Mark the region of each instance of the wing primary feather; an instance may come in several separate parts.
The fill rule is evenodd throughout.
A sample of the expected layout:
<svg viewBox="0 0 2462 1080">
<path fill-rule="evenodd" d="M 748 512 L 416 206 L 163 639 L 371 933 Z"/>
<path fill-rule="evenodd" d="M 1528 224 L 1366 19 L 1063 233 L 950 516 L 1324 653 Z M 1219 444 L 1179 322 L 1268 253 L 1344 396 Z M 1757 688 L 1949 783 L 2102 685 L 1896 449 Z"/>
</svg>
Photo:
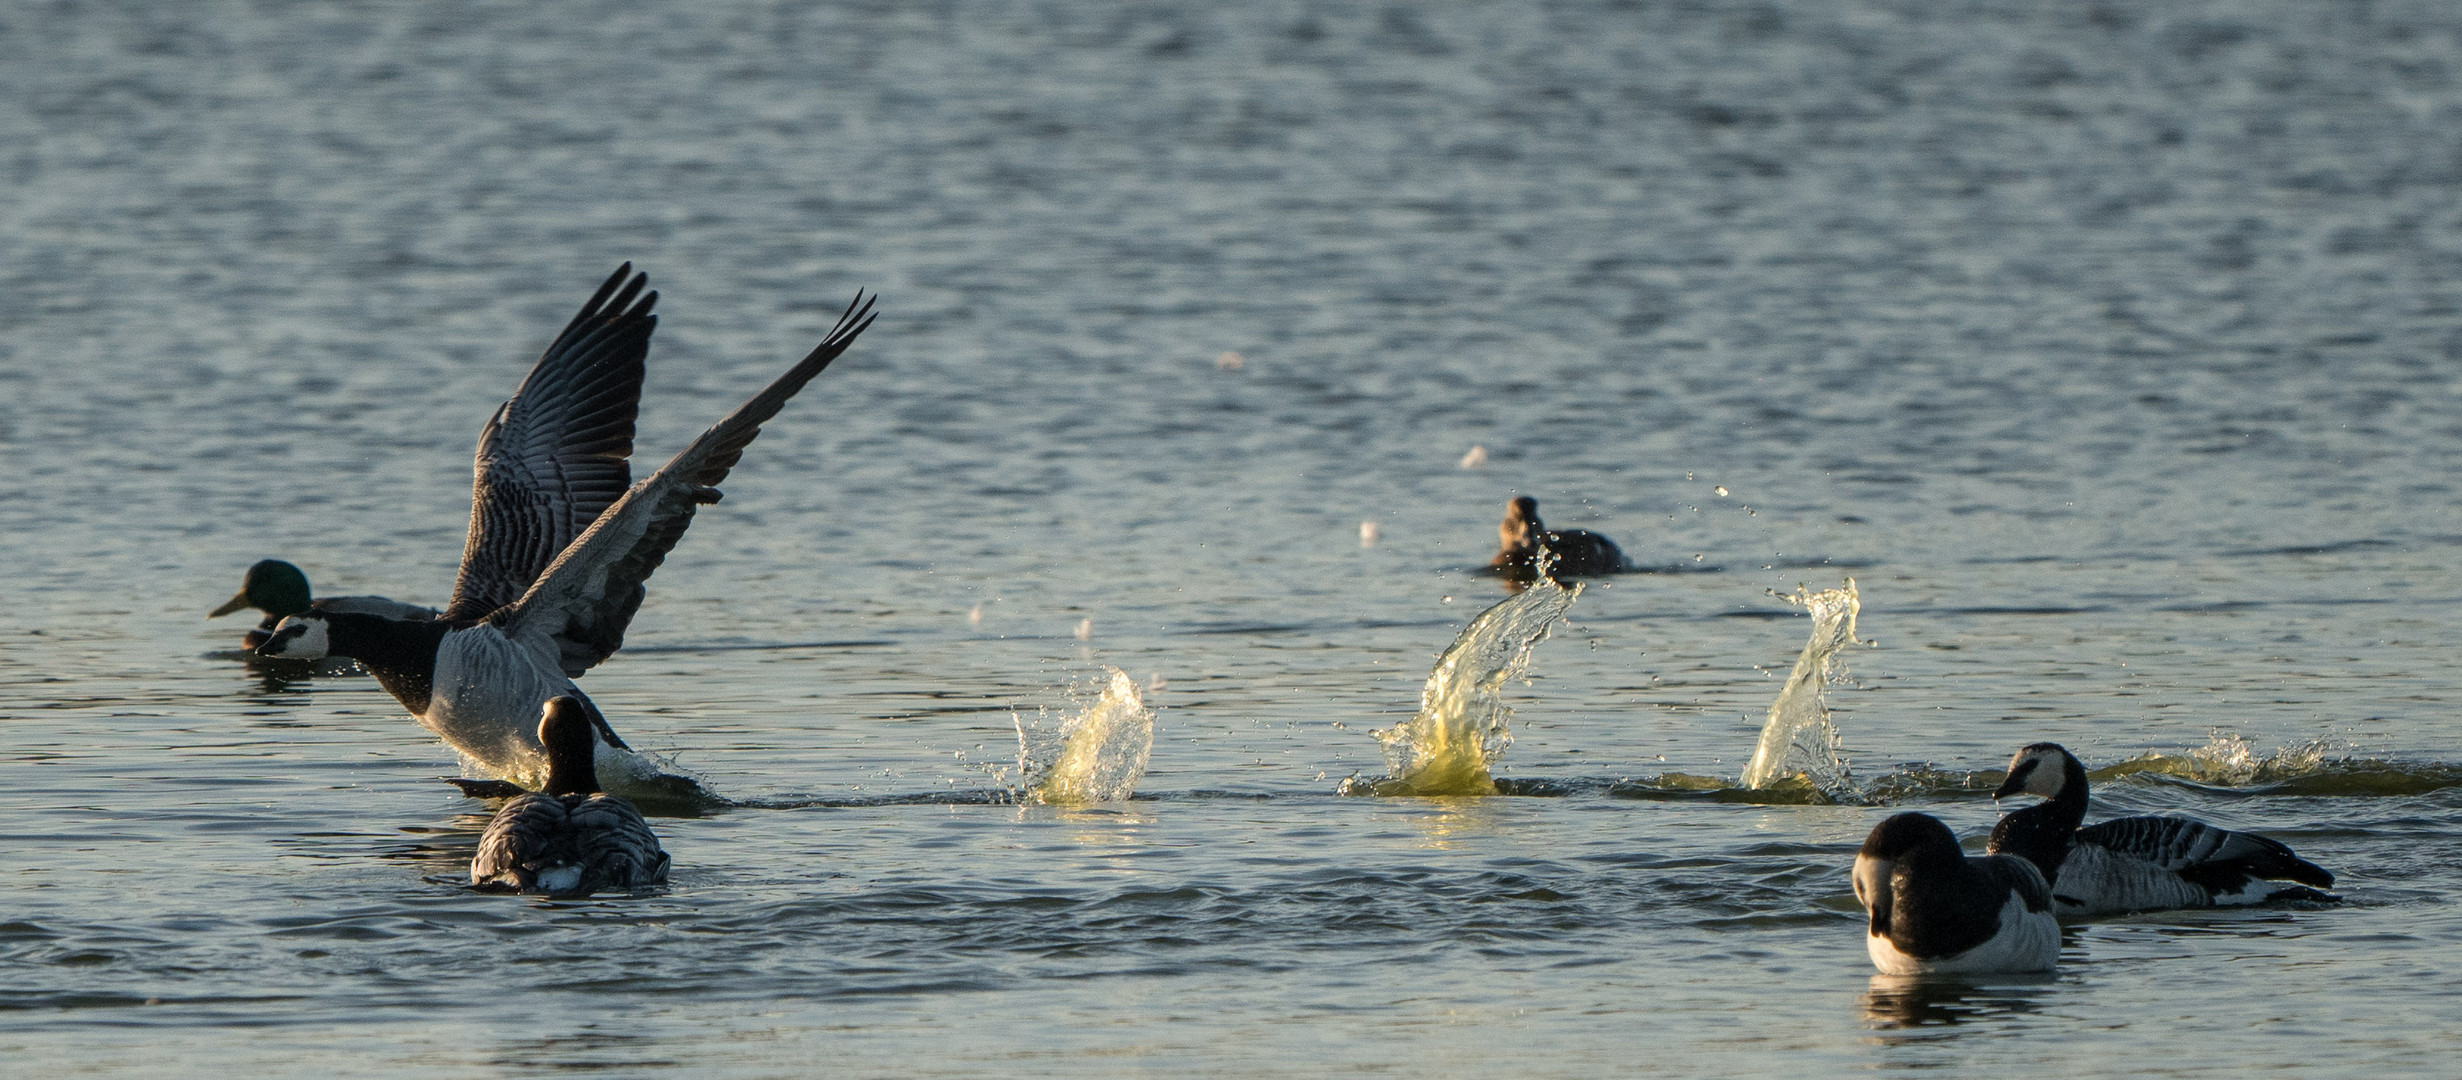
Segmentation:
<svg viewBox="0 0 2462 1080">
<path fill-rule="evenodd" d="M 698 505 L 716 502 L 721 484 L 765 422 L 842 353 L 876 320 L 877 296 L 859 291 L 826 338 L 788 371 L 704 433 L 650 477 L 633 486 L 557 556 L 517 601 L 487 616 L 510 634 L 544 633 L 554 640 L 567 676 L 578 676 L 620 648 L 624 631 L 646 595 L 645 583 L 687 529 Z"/>
</svg>

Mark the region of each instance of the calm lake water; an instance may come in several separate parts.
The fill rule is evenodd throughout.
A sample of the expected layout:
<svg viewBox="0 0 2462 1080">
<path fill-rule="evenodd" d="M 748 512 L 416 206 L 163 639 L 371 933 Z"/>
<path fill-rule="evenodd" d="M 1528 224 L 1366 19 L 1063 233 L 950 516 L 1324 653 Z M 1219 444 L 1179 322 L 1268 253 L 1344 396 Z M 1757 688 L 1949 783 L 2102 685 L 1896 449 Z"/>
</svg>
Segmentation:
<svg viewBox="0 0 2462 1080">
<path fill-rule="evenodd" d="M 2011 1076 L 2449 1076 L 2462 1041 L 2462 752 L 2452 748 L 2462 685 L 2462 9 L 2443 3 L 1960 4 L 1788 1 L 1582 5 L 20 4 L 0 12 L 0 520 L 10 561 L 0 635 L 0 1071 L 15 1075 L 1170 1075 L 1709 1076 L 1900 1068 Z M 224 655 L 244 627 L 202 618 L 261 556 L 296 560 L 323 591 L 442 601 L 459 557 L 477 429 L 594 284 L 629 258 L 663 291 L 635 469 L 648 471 L 807 349 L 858 287 L 883 293 L 881 323 L 771 425 L 656 578 L 623 652 L 583 682 L 622 732 L 747 806 L 656 822 L 677 867 L 663 894 L 551 904 L 457 889 L 487 808 L 439 782 L 458 762 L 365 677 L 272 678 Z M 2097 787 L 2098 813 L 2176 811 L 2276 836 L 2341 875 L 2342 906 L 2133 916 L 2074 927 L 2056 976 L 1908 986 L 1873 978 L 1845 870 L 1865 831 L 1900 806 L 1985 832 L 1989 774 L 2031 741 L 2060 740 L 2099 769 L 2153 752 L 2166 764 Z M 1665 570 L 1592 582 L 1507 693 L 1518 718 L 1497 774 L 1538 798 L 1343 798 L 1341 780 L 1384 771 L 1373 730 L 1409 717 L 1436 654 L 1503 590 L 1476 573 L 1513 493 Z M 1784 805 L 1668 793 L 1670 775 L 1736 778 L 1811 621 L 1773 595 L 1855 577 L 1863 636 L 1831 701 L 1857 781 L 1892 805 Z M 1129 672 L 1158 721 L 1139 799 L 1080 809 L 1010 805 L 1019 714 L 1084 708 L 1110 666 Z"/>
</svg>

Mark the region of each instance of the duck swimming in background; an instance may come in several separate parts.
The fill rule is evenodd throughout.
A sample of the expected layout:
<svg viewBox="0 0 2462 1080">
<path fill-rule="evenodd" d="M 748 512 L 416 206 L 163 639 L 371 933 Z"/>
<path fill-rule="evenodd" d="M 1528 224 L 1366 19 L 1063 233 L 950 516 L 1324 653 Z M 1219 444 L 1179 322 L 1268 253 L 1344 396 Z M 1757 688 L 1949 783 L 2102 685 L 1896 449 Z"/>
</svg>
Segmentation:
<svg viewBox="0 0 2462 1080">
<path fill-rule="evenodd" d="M 1625 559 L 1617 545 L 1602 535 L 1580 529 L 1547 530 L 1537 514 L 1535 498 L 1520 495 L 1510 501 L 1499 527 L 1500 547 L 1488 566 L 1504 576 L 1527 580 L 1538 576 L 1540 551 L 1552 553 L 1555 559 L 1549 576 L 1611 574 L 1626 569 Z"/>
<path fill-rule="evenodd" d="M 310 610 L 361 613 L 406 620 L 431 620 L 439 614 L 435 609 L 374 596 L 325 597 L 312 600 L 308 578 L 296 565 L 281 560 L 265 559 L 248 568 L 242 590 L 207 616 L 211 620 L 249 607 L 265 612 L 265 618 L 243 636 L 242 648 L 255 649 L 269 637 L 281 618 Z"/>
<path fill-rule="evenodd" d="M 664 882 L 670 860 L 638 810 L 624 799 L 599 792 L 593 761 L 598 734 L 576 698 L 557 696 L 544 704 L 537 733 L 550 767 L 541 791 L 516 796 L 498 810 L 482 837 L 469 873 L 473 888 L 574 898 L 607 889 L 633 889 Z"/>
<path fill-rule="evenodd" d="M 2046 880 L 2034 864 L 2012 856 L 1967 857 L 1949 827 L 1930 815 L 1909 812 L 1893 815 L 1872 830 L 1855 859 L 1851 884 L 1868 917 L 1867 950 L 1878 971 L 1888 975 L 2049 971 L 2058 960 L 2060 933 Z"/>
<path fill-rule="evenodd" d="M 872 324 L 872 300 L 859 293 L 829 335 L 802 360 L 642 482 L 623 487 L 654 293 L 634 301 L 644 282 L 619 270 L 489 422 L 479 441 L 469 536 L 452 602 L 436 621 L 409 621 L 353 613 L 305 611 L 283 619 L 259 655 L 308 659 L 332 654 L 357 659 L 412 715 L 478 767 L 527 788 L 546 782 L 547 763 L 531 719 L 541 700 L 572 697 L 598 733 L 598 777 L 605 791 L 647 791 L 670 786 L 653 761 L 633 754 L 573 680 L 617 651 L 651 575 L 685 532 L 699 506 L 720 500 L 718 488 L 765 422 Z"/>
<path fill-rule="evenodd" d="M 2269 838 L 2224 830 L 2184 817 L 2148 815 L 2118 818 L 2080 829 L 2088 803 L 2088 775 L 2080 760 L 2056 743 L 2036 743 L 2018 750 L 1995 799 L 2023 793 L 2044 796 L 2044 802 L 2005 815 L 1992 832 L 1987 851 L 2027 858 L 2049 879 L 2056 912 L 2065 917 L 2175 908 L 2252 905 L 2275 899 L 2336 900 L 2320 890 L 2334 882 L 2333 874 L 2296 856 L 2288 847 Z"/>
</svg>

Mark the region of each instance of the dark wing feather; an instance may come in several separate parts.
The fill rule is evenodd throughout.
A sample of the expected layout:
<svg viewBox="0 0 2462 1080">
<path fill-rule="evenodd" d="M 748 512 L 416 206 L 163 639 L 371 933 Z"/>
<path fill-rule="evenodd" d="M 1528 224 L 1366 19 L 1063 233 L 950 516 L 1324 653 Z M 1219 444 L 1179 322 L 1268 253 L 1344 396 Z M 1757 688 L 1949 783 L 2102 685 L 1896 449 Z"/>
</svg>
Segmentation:
<svg viewBox="0 0 2462 1080">
<path fill-rule="evenodd" d="M 2013 891 L 2020 897 L 2028 911 L 2050 911 L 2052 902 L 2050 887 L 2039 870 L 2032 862 L 2017 856 L 2003 855 L 1987 855 L 1970 859 L 1969 863 L 1984 875 L 1996 887 L 1995 894 L 2001 889 Z"/>
<path fill-rule="evenodd" d="M 629 487 L 634 429 L 657 296 L 628 262 L 605 282 L 543 354 L 514 394 L 495 412 L 482 432 L 475 457 L 471 525 L 447 618 L 464 620 L 482 617 L 519 599 L 543 570 Z"/>
<path fill-rule="evenodd" d="M 2163 815 L 2147 815 L 2115 819 L 2077 830 L 2075 842 L 2089 843 L 2148 862 L 2175 873 L 2185 873 L 2204 867 L 2236 869 L 2255 877 L 2272 880 L 2290 880 L 2318 887 L 2331 886 L 2333 874 L 2296 856 L 2286 845 L 2266 837 L 2221 829 L 2192 819 Z"/>
<path fill-rule="evenodd" d="M 619 649 L 629 621 L 645 597 L 645 583 L 687 529 L 699 505 L 719 500 L 717 488 L 768 419 L 855 340 L 873 322 L 873 300 L 859 293 L 828 336 L 797 365 L 700 437 L 651 477 L 634 486 L 556 560 L 517 603 L 490 618 L 510 634 L 543 633 L 555 639 L 567 677 L 578 676 Z"/>
<path fill-rule="evenodd" d="M 485 889 L 538 893 L 540 872 L 561 867 L 579 867 L 578 881 L 561 895 L 582 895 L 608 888 L 634 888 L 663 881 L 670 860 L 638 811 L 623 799 L 603 794 L 551 796 L 532 792 L 505 803 L 484 833 L 471 869 L 472 885 Z"/>
<path fill-rule="evenodd" d="M 571 814 L 566 802 L 553 796 L 533 793 L 515 797 L 500 808 L 483 835 L 471 866 L 471 882 L 476 887 L 528 892 L 536 887 L 536 870 L 553 839 L 568 833 Z"/>
<path fill-rule="evenodd" d="M 621 798 L 597 793 L 571 810 L 571 824 L 577 835 L 577 853 L 585 866 L 578 891 L 589 892 L 604 888 L 632 889 L 664 881 L 670 859 L 637 809 Z"/>
</svg>

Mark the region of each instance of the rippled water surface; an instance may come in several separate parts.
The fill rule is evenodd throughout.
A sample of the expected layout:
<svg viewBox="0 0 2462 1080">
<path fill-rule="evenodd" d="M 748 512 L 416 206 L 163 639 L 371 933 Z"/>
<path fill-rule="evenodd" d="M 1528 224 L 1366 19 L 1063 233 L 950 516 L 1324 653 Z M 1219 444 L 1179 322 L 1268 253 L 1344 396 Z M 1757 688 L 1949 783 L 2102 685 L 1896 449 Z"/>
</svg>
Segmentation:
<svg viewBox="0 0 2462 1080">
<path fill-rule="evenodd" d="M 1939 1067 L 1970 1075 L 2445 1075 L 2462 1046 L 2462 752 L 2453 748 L 2462 594 L 2462 10 L 2445 3 L 1778 3 L 1609 5 L 18 4 L 0 10 L 0 518 L 10 564 L 0 616 L 0 1073 L 504 1075 L 551 1067 L 694 1076 L 1067 1074 L 1728 1075 Z M 548 904 L 457 889 L 487 808 L 437 780 L 458 764 L 364 676 L 282 679 L 223 656 L 242 627 L 202 619 L 257 557 L 290 557 L 325 591 L 439 601 L 450 591 L 478 426 L 593 285 L 628 258 L 663 291 L 636 466 L 644 473 L 810 346 L 857 287 L 880 289 L 886 315 L 768 429 L 656 578 L 624 651 L 584 682 L 621 731 L 745 806 L 656 822 L 678 868 L 661 894 Z M 2062 741 L 2103 772 L 2097 812 L 2176 811 L 2277 836 L 2341 875 L 2342 906 L 2136 916 L 2074 927 L 2057 976 L 1906 986 L 1872 978 L 1845 867 L 1886 806 L 1758 802 L 1730 790 L 1811 623 L 1777 596 L 1853 576 L 1863 605 L 1830 708 L 1864 790 L 1982 834 L 1995 772 L 2022 743 Z M 1512 493 L 1661 571 L 1592 580 L 1507 693 L 1515 722 L 1494 798 L 1339 797 L 1341 780 L 1385 769 L 1374 731 L 1410 719 L 1437 653 L 1503 590 L 1478 574 Z M 1155 721 L 1136 800 L 1075 807 L 1015 805 L 1017 715 L 1064 717 L 1093 703 L 1121 668 Z"/>
</svg>

